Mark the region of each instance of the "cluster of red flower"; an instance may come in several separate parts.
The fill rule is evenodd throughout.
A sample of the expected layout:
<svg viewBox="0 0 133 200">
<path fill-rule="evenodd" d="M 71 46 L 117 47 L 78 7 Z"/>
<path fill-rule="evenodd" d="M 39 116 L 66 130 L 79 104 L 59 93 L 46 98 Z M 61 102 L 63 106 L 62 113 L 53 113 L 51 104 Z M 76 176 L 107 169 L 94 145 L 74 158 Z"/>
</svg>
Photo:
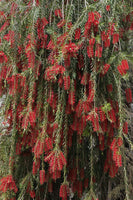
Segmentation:
<svg viewBox="0 0 133 200">
<path fill-rule="evenodd" d="M 127 60 L 123 59 L 116 69 L 113 64 L 109 64 L 107 52 L 112 52 L 112 48 L 116 49 L 120 41 L 123 37 L 123 29 L 118 30 L 115 26 L 114 20 L 106 25 L 108 30 L 102 31 L 99 28 L 101 17 L 100 13 L 96 11 L 88 13 L 87 22 L 82 27 L 74 26 L 64 14 L 61 9 L 57 8 L 54 12 L 54 17 L 50 16 L 48 21 L 44 16 L 37 19 L 34 25 L 35 32 L 30 31 L 31 27 L 26 22 L 26 34 L 23 35 L 11 30 L 4 32 L 0 41 L 7 43 L 8 41 L 11 52 L 14 45 L 15 36 L 18 35 L 18 42 L 15 47 L 16 50 L 17 48 L 15 66 L 11 65 L 12 60 L 4 50 L 0 52 L 0 64 L 2 65 L 0 73 L 0 94 L 4 94 L 5 82 L 8 86 L 10 103 L 7 107 L 6 116 L 9 123 L 8 131 L 12 129 L 14 112 L 11 100 L 15 100 L 14 96 L 17 96 L 15 115 L 17 136 L 15 137 L 16 153 L 20 157 L 25 149 L 34 156 L 32 170 L 33 176 L 39 174 L 40 184 L 48 183 L 48 191 L 52 193 L 52 182 L 63 176 L 62 171 L 65 165 L 67 169 L 67 178 L 70 183 L 71 190 L 81 198 L 84 190 L 88 188 L 89 180 L 87 171 L 84 167 L 80 157 L 81 153 L 77 154 L 74 147 L 80 145 L 84 147 L 84 136 L 92 134 L 98 137 L 100 151 L 107 151 L 106 160 L 104 166 L 104 172 L 109 171 L 109 175 L 113 178 L 118 171 L 118 168 L 122 166 L 122 160 L 119 147 L 123 144 L 121 138 L 114 137 L 114 133 L 117 133 L 120 127 L 119 110 L 118 102 L 116 100 L 117 96 L 111 94 L 116 90 L 113 84 L 113 78 L 110 73 L 112 69 L 119 75 L 125 75 L 129 68 Z M 11 175 L 1 179 L 0 190 L 5 193 L 8 189 L 16 193 L 17 189 Z M 65 200 L 69 194 L 69 188 L 67 183 L 64 181 L 60 188 L 60 197 Z M 5 13 L 0 13 L 6 22 L 1 25 L 0 32 L 5 31 L 10 24 L 10 16 L 7 20 Z M 132 95 L 130 87 L 125 89 L 127 103 L 132 103 Z M 31 0 L 27 5 L 25 12 L 26 16 L 33 6 Z M 14 15 L 15 9 L 19 9 L 16 3 L 11 4 L 11 15 Z M 37 198 L 35 192 L 31 186 L 28 192 L 32 198 Z M 128 124 L 124 121 L 123 128 L 123 133 L 127 135 L 128 129 Z M 54 24 L 55 31 L 47 29 L 47 25 Z M 110 5 L 106 5 L 106 15 L 111 9 Z M 89 164 L 86 157 L 84 160 L 86 167 Z M 64 155 L 64 142 L 67 147 Z M 86 126 L 90 133 L 85 133 Z M 59 141 L 55 140 L 57 135 L 59 135 Z M 39 6 L 39 1 L 35 1 L 37 6 Z M 109 109 L 106 103 L 111 105 Z M 96 64 L 96 70 L 93 68 Z M 105 101 L 105 110 L 103 109 Z"/>
<path fill-rule="evenodd" d="M 18 190 L 14 181 L 12 175 L 7 175 L 7 176 L 2 178 L 0 181 L 1 183 L 0 188 L 0 192 L 1 190 L 4 194 L 5 193 L 9 190 L 15 192 L 13 193 L 17 193 Z"/>
</svg>

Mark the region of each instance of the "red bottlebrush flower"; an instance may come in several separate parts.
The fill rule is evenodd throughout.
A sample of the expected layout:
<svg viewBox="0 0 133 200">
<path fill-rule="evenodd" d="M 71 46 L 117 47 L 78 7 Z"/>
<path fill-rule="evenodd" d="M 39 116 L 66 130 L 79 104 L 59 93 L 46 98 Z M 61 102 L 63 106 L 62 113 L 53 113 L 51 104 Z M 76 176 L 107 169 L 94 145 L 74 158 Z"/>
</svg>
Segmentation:
<svg viewBox="0 0 133 200">
<path fill-rule="evenodd" d="M 106 5 L 106 10 L 109 11 L 110 11 L 110 5 Z"/>
<path fill-rule="evenodd" d="M 119 72 L 122 76 L 126 74 L 126 73 L 125 69 L 124 71 L 122 65 L 118 65 L 117 68 Z"/>
<path fill-rule="evenodd" d="M 111 163 L 109 173 L 110 177 L 112 177 L 112 178 L 116 176 L 114 175 L 116 175 L 118 171 L 118 167 L 113 163 Z"/>
<path fill-rule="evenodd" d="M 29 121 L 27 116 L 24 116 L 22 120 L 22 127 L 23 129 L 27 129 Z"/>
<path fill-rule="evenodd" d="M 51 178 L 55 181 L 60 178 L 61 178 L 61 171 L 57 171 L 59 170 L 55 171 L 52 173 L 51 174 Z"/>
<path fill-rule="evenodd" d="M 110 65 L 108 64 L 104 64 L 103 68 L 100 74 L 102 76 L 104 76 L 108 71 L 110 67 Z"/>
<path fill-rule="evenodd" d="M 102 109 L 102 107 L 100 107 L 99 110 L 100 118 L 100 120 L 102 123 L 105 119 L 106 121 L 106 116 Z"/>
<path fill-rule="evenodd" d="M 4 35 L 3 38 L 4 39 L 8 41 L 9 42 L 11 42 L 11 47 L 13 45 L 15 41 L 14 36 L 15 38 L 15 34 L 13 30 L 12 32 L 11 30 L 7 33 L 9 34 Z"/>
<path fill-rule="evenodd" d="M 85 25 L 84 36 L 87 38 L 89 38 L 91 34 L 91 27 L 92 23 L 91 22 L 87 22 Z"/>
<path fill-rule="evenodd" d="M 120 137 L 117 138 L 117 143 L 118 147 L 122 146 L 123 142 L 122 138 Z"/>
<path fill-rule="evenodd" d="M 95 19 L 95 16 L 93 12 L 89 12 L 88 15 L 88 22 L 89 22 L 93 23 Z"/>
<path fill-rule="evenodd" d="M 115 162 L 117 167 L 121 167 L 122 165 L 122 156 L 121 155 L 117 155 L 116 162 Z"/>
<path fill-rule="evenodd" d="M 132 92 L 130 88 L 128 88 L 125 90 L 126 96 L 126 101 L 129 103 L 133 102 L 132 101 Z"/>
<path fill-rule="evenodd" d="M 0 51 L 0 63 L 5 63 L 3 62 L 7 63 L 8 59 L 6 55 L 5 55 L 3 51 Z"/>
<path fill-rule="evenodd" d="M 33 175 L 34 175 L 38 172 L 37 171 L 40 167 L 40 159 L 39 159 L 35 162 L 34 160 L 32 170 Z"/>
<path fill-rule="evenodd" d="M 104 42 L 104 47 L 106 48 L 110 46 L 110 39 L 108 37 Z"/>
<path fill-rule="evenodd" d="M 63 84 L 63 78 L 61 77 L 59 77 L 58 82 L 60 88 L 62 88 Z"/>
<path fill-rule="evenodd" d="M 64 88 L 65 90 L 69 90 L 70 86 L 70 76 L 69 75 L 64 77 L 63 76 L 64 82 Z"/>
<path fill-rule="evenodd" d="M 33 123 L 35 123 L 36 117 L 35 111 L 30 111 L 29 114 L 29 121 L 32 127 Z"/>
<path fill-rule="evenodd" d="M 115 28 L 114 27 L 114 23 L 109 23 L 108 34 L 112 36 L 114 33 Z"/>
<path fill-rule="evenodd" d="M 128 132 L 128 122 L 124 122 L 123 127 L 123 131 L 126 135 Z"/>
<path fill-rule="evenodd" d="M 33 149 L 33 151 L 35 155 L 36 158 L 38 158 L 43 154 L 44 148 L 44 141 L 38 140 L 37 141 Z"/>
<path fill-rule="evenodd" d="M 38 7 L 40 4 L 39 0 L 36 0 L 36 6 Z"/>
<path fill-rule="evenodd" d="M 81 82 L 82 85 L 87 85 L 89 82 L 90 75 L 86 72 L 85 72 L 82 77 Z"/>
<path fill-rule="evenodd" d="M 107 86 L 107 90 L 108 92 L 112 92 L 113 90 L 113 85 L 112 84 L 108 84 Z"/>
<path fill-rule="evenodd" d="M 112 108 L 108 113 L 110 119 L 112 123 L 116 122 L 116 118 L 114 109 Z"/>
<path fill-rule="evenodd" d="M 40 170 L 40 184 L 43 185 L 45 181 L 45 170 Z"/>
<path fill-rule="evenodd" d="M 66 24 L 66 20 L 62 19 L 57 25 L 59 29 L 60 28 L 62 27 Z"/>
<path fill-rule="evenodd" d="M 94 53 L 93 46 L 89 46 L 91 45 L 87 46 L 87 54 L 89 58 L 94 57 Z"/>
<path fill-rule="evenodd" d="M 117 144 L 117 140 L 118 139 L 114 138 L 110 146 L 110 148 L 113 152 L 114 148 L 116 148 Z"/>
<path fill-rule="evenodd" d="M 119 40 L 119 33 L 114 33 L 113 36 L 113 44 L 117 43 Z"/>
<path fill-rule="evenodd" d="M 68 22 L 67 25 L 68 30 L 70 30 L 71 29 L 73 24 L 71 23 L 73 22 Z"/>
<path fill-rule="evenodd" d="M 78 51 L 79 47 L 74 43 L 68 43 L 70 44 L 66 44 L 62 49 L 63 54 L 70 53 L 76 53 Z"/>
<path fill-rule="evenodd" d="M 68 97 L 68 102 L 70 105 L 74 105 L 75 103 L 75 92 L 74 91 L 70 91 Z"/>
<path fill-rule="evenodd" d="M 114 127 L 112 126 L 110 126 L 108 133 L 108 134 L 111 139 L 114 135 Z"/>
<path fill-rule="evenodd" d="M 55 16 L 62 18 L 62 14 L 61 9 L 56 9 L 54 12 Z"/>
<path fill-rule="evenodd" d="M 50 172 L 50 173 L 54 173 L 56 171 L 61 171 L 64 165 L 66 165 L 66 160 L 63 154 L 60 150 L 56 150 L 55 152 L 54 150 L 52 151 L 46 156 L 45 156 L 44 160 L 45 162 L 49 162 Z"/>
<path fill-rule="evenodd" d="M 92 123 L 94 132 L 95 131 L 99 131 L 99 121 L 98 114 L 96 113 L 92 114 L 87 116 L 87 120 L 90 120 Z"/>
<path fill-rule="evenodd" d="M 10 21 L 7 21 L 1 26 L 0 31 L 1 32 L 8 27 L 10 23 L 8 22 Z"/>
<path fill-rule="evenodd" d="M 16 155 L 20 155 L 21 153 L 22 143 L 21 145 L 18 141 L 16 144 Z"/>
<path fill-rule="evenodd" d="M 91 103 L 92 102 L 93 102 L 94 97 L 95 93 L 94 89 L 90 89 L 89 91 L 89 95 L 87 99 L 87 102 Z"/>
<path fill-rule="evenodd" d="M 94 46 L 95 42 L 95 38 L 91 38 L 89 41 L 89 45 L 92 46 Z"/>
<path fill-rule="evenodd" d="M 33 190 L 29 192 L 31 193 L 30 194 L 31 198 L 35 198 L 35 191 Z"/>
<path fill-rule="evenodd" d="M 26 53 L 28 60 L 28 67 L 34 69 L 35 65 L 35 53 L 34 52 L 28 51 L 28 53 Z"/>
<path fill-rule="evenodd" d="M 45 152 L 47 152 L 53 149 L 52 139 L 48 137 L 46 137 L 44 142 L 45 146 L 44 149 L 45 147 Z"/>
<path fill-rule="evenodd" d="M 62 199 L 63 200 L 67 200 L 67 196 L 69 195 L 69 188 L 67 184 L 65 183 L 64 183 L 60 186 L 59 195 Z"/>
<path fill-rule="evenodd" d="M 47 19 L 44 17 L 41 19 L 43 24 L 43 30 L 45 27 L 48 23 Z"/>
<path fill-rule="evenodd" d="M 1 183 L 0 188 L 0 192 L 1 190 L 4 194 L 7 190 L 14 191 L 16 194 L 18 190 L 14 181 L 12 175 L 6 175 L 8 176 L 4 177 L 0 180 Z"/>
<path fill-rule="evenodd" d="M 79 40 L 81 35 L 81 29 L 79 28 L 78 27 L 75 31 L 75 40 Z"/>
<path fill-rule="evenodd" d="M 102 46 L 99 44 L 96 45 L 95 56 L 99 58 L 102 57 Z"/>
<path fill-rule="evenodd" d="M 129 66 L 127 60 L 122 60 L 121 63 L 122 68 L 124 71 L 129 70 Z"/>
</svg>

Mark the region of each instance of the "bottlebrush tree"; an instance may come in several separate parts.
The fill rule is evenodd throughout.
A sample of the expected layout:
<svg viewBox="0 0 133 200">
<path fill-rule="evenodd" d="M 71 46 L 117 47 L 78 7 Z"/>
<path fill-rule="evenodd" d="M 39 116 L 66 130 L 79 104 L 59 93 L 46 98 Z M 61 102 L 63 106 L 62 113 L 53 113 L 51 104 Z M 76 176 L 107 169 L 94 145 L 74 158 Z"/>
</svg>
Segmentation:
<svg viewBox="0 0 133 200">
<path fill-rule="evenodd" d="M 109 193 L 116 185 L 119 176 L 122 174 L 122 190 L 118 192 L 119 198 L 128 200 L 131 198 L 128 189 L 128 177 L 125 156 L 126 156 L 125 147 L 128 142 L 129 150 L 132 145 L 128 132 L 128 124 L 129 120 L 126 111 L 132 100 L 132 92 L 129 84 L 130 80 L 130 71 L 129 67 L 130 55 L 129 41 L 133 30 L 133 22 L 132 1 L 110 0 L 98 1 L 100 0 L 66 0 L 58 1 L 38 0 L 24 1 L 26 0 L 8 1 L 0 1 L 1 12 L 0 27 L 0 96 L 6 96 L 3 108 L 4 120 L 7 127 L 6 135 L 11 134 L 11 137 L 8 174 L 1 178 L 0 183 L 1 198 L 5 200 L 25 200 L 34 199 L 39 200 L 60 199 L 65 200 L 69 199 L 100 200 L 109 199 Z M 112 196 L 111 200 L 116 198 Z M 109 185 L 111 182 L 111 189 Z"/>
</svg>

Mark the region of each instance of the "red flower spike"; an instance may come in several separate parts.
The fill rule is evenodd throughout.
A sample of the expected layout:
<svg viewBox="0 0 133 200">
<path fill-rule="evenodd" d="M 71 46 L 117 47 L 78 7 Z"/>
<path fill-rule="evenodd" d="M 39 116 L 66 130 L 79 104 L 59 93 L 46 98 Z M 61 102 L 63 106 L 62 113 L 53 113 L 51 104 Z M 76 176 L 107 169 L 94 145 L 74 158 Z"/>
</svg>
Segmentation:
<svg viewBox="0 0 133 200">
<path fill-rule="evenodd" d="M 31 125 L 33 125 L 34 122 L 35 124 L 36 116 L 35 111 L 31 111 L 30 113 L 29 111 L 29 120 Z"/>
<path fill-rule="evenodd" d="M 114 33 L 113 36 L 113 44 L 117 43 L 119 40 L 119 33 Z"/>
<path fill-rule="evenodd" d="M 30 194 L 31 198 L 35 198 L 35 191 L 33 190 L 29 192 L 31 193 Z"/>
<path fill-rule="evenodd" d="M 54 12 L 55 16 L 62 18 L 62 14 L 61 9 L 56 9 Z"/>
<path fill-rule="evenodd" d="M 59 195 L 62 199 L 63 200 L 67 200 L 67 196 L 69 195 L 69 189 L 67 184 L 65 183 L 64 183 L 60 186 Z"/>
<path fill-rule="evenodd" d="M 128 103 L 131 103 L 132 101 L 132 92 L 130 88 L 127 88 L 125 91 L 126 95 L 126 99 Z"/>
<path fill-rule="evenodd" d="M 93 47 L 95 43 L 95 38 L 91 38 L 89 41 L 89 45 Z"/>
<path fill-rule="evenodd" d="M 110 41 L 109 34 L 104 35 L 106 34 L 105 33 L 101 36 L 102 38 L 102 39 L 104 42 L 104 47 L 106 48 L 110 46 Z"/>
<path fill-rule="evenodd" d="M 40 184 L 43 185 L 45 181 L 45 170 L 40 170 Z"/>
<path fill-rule="evenodd" d="M 94 57 L 94 53 L 93 46 L 90 46 L 90 44 L 87 48 L 87 54 L 89 58 L 90 58 Z"/>
<path fill-rule="evenodd" d="M 102 107 L 100 107 L 99 110 L 100 118 L 100 120 L 102 123 L 105 119 L 106 121 L 106 116 L 102 109 Z"/>
<path fill-rule="evenodd" d="M 114 138 L 110 146 L 110 149 L 113 151 L 117 144 L 117 140 L 118 139 Z"/>
<path fill-rule="evenodd" d="M 66 23 L 67 22 L 63 19 L 57 24 L 58 28 L 59 28 L 63 27 Z"/>
<path fill-rule="evenodd" d="M 78 27 L 75 31 L 75 40 L 79 40 L 81 35 L 81 29 L 79 28 Z"/>
<path fill-rule="evenodd" d="M 7 63 L 8 59 L 4 52 L 2 51 L 0 51 L 0 63 Z"/>
<path fill-rule="evenodd" d="M 101 58 L 102 56 L 102 46 L 99 44 L 96 45 L 95 55 L 96 57 Z"/>
<path fill-rule="evenodd" d="M 47 152 L 53 149 L 53 146 L 52 139 L 47 137 L 47 139 L 46 137 L 44 142 L 45 146 L 45 152 Z"/>
<path fill-rule="evenodd" d="M 66 76 L 62 79 L 64 79 L 64 88 L 65 90 L 69 90 L 70 86 L 70 76 Z"/>
<path fill-rule="evenodd" d="M 89 103 L 93 102 L 94 97 L 95 93 L 94 89 L 90 89 L 88 99 L 87 97 L 87 102 L 89 102 Z"/>
<path fill-rule="evenodd" d="M 89 12 L 88 15 L 88 22 L 89 22 L 93 23 L 95 18 L 95 16 L 93 12 Z"/>
<path fill-rule="evenodd" d="M 106 5 L 106 10 L 109 11 L 110 11 L 110 5 Z"/>
<path fill-rule="evenodd" d="M 74 91 L 70 91 L 68 97 L 68 102 L 70 105 L 74 105 L 75 103 L 75 92 Z"/>
<path fill-rule="evenodd" d="M 112 108 L 108 113 L 109 117 L 112 122 L 112 123 L 116 122 L 116 118 L 114 109 Z"/>
<path fill-rule="evenodd" d="M 102 76 L 104 76 L 108 71 L 110 67 L 110 65 L 108 64 L 104 64 L 103 68 L 100 74 Z"/>
<path fill-rule="evenodd" d="M 117 155 L 116 162 L 115 162 L 117 167 L 121 167 L 122 165 L 122 159 L 121 155 Z"/>
<path fill-rule="evenodd" d="M 123 142 L 122 138 L 120 137 L 117 138 L 117 143 L 118 147 L 122 146 Z"/>
<path fill-rule="evenodd" d="M 124 122 L 123 127 L 123 132 L 126 134 L 128 134 L 128 122 Z"/>
<path fill-rule="evenodd" d="M 127 60 L 122 60 L 121 63 L 122 68 L 124 71 L 129 70 L 129 66 Z"/>
<path fill-rule="evenodd" d="M 4 177 L 0 180 L 1 183 L 0 188 L 0 192 L 1 190 L 4 194 L 7 190 L 14 191 L 16 194 L 18 190 L 14 181 L 12 175 L 6 175 L 8 176 Z"/>
<path fill-rule="evenodd" d="M 85 72 L 82 77 L 81 82 L 82 85 L 87 85 L 89 82 L 90 75 L 86 72 Z"/>
<path fill-rule="evenodd" d="M 120 66 L 117 66 L 117 68 L 119 72 L 122 76 L 126 74 L 126 70 L 125 72 L 122 68 L 122 65 L 118 65 Z"/>
<path fill-rule="evenodd" d="M 8 27 L 10 23 L 8 22 L 10 21 L 7 21 L 1 26 L 0 31 L 1 32 Z"/>
<path fill-rule="evenodd" d="M 63 165 L 66 165 L 66 160 L 62 152 L 60 152 L 59 156 L 61 160 Z"/>
</svg>

